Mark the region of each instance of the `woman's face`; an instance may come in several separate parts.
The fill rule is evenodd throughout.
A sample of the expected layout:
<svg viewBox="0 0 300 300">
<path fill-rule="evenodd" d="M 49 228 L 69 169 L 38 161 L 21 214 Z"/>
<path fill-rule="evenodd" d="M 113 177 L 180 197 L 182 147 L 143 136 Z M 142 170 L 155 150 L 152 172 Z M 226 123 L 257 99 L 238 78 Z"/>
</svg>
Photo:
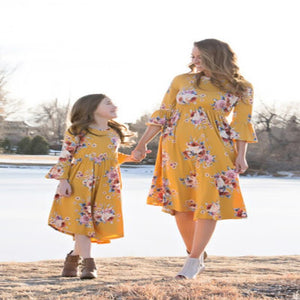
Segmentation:
<svg viewBox="0 0 300 300">
<path fill-rule="evenodd" d="M 205 71 L 205 69 L 203 65 L 202 66 L 201 54 L 200 50 L 195 46 L 194 47 L 192 50 L 191 58 L 192 62 L 192 64 L 194 64 L 196 68 L 196 71 L 199 72 Z"/>
<path fill-rule="evenodd" d="M 97 107 L 97 108 L 94 113 L 95 116 L 109 120 L 117 117 L 117 107 L 113 104 L 112 100 L 108 98 L 104 98 L 99 104 Z"/>
</svg>

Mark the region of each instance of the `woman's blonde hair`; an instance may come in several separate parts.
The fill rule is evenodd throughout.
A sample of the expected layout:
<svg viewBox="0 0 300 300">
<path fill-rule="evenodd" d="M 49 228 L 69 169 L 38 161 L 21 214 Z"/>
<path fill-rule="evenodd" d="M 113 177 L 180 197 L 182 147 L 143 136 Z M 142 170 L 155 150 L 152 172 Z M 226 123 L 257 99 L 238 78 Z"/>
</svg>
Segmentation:
<svg viewBox="0 0 300 300">
<path fill-rule="evenodd" d="M 206 70 L 210 72 L 211 82 L 222 90 L 233 94 L 237 96 L 242 97 L 244 93 L 247 89 L 247 82 L 244 78 L 239 72 L 239 68 L 237 64 L 237 60 L 235 54 L 227 43 L 220 41 L 216 39 L 206 39 L 201 41 L 193 43 L 195 47 L 197 47 L 201 54 L 201 59 L 203 66 Z M 205 76 L 204 72 L 196 73 L 196 84 L 199 88 L 201 80 L 201 76 Z M 192 63 L 189 67 L 194 71 L 195 66 Z"/>
<path fill-rule="evenodd" d="M 90 133 L 89 127 L 94 121 L 94 113 L 98 106 L 102 101 L 103 99 L 108 98 L 103 94 L 93 94 L 82 97 L 75 102 L 71 110 L 71 115 L 70 117 L 71 125 L 69 130 L 71 134 L 76 135 L 84 135 Z M 126 145 L 132 144 L 128 139 L 128 138 L 133 136 L 134 134 L 128 130 L 126 126 L 110 119 L 108 122 L 108 126 L 113 129 L 117 132 L 121 140 L 121 144 Z"/>
</svg>

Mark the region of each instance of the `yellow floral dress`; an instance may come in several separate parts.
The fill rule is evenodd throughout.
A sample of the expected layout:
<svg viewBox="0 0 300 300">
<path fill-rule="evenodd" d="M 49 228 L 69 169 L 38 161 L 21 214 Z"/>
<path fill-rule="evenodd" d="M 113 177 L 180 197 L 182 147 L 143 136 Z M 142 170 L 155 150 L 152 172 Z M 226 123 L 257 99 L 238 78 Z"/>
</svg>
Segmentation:
<svg viewBox="0 0 300 300">
<path fill-rule="evenodd" d="M 183 74 L 175 77 L 163 100 L 160 109 L 154 112 L 147 124 L 162 127 L 157 158 L 150 192 L 147 200 L 147 204 L 163 206 L 163 211 L 172 214 L 176 211 L 183 212 L 194 211 L 194 220 L 201 219 L 211 219 L 215 220 L 245 218 L 247 214 L 240 189 L 238 175 L 235 171 L 235 160 L 236 156 L 235 141 L 242 140 L 251 143 L 258 142 L 251 121 L 253 91 L 250 83 L 242 100 L 232 94 L 224 92 L 213 85 L 208 77 L 201 77 L 201 88 L 195 88 L 196 74 Z M 232 123 L 228 123 L 227 118 L 233 109 Z"/>
<path fill-rule="evenodd" d="M 123 237 L 123 225 L 121 201 L 121 178 L 119 165 L 125 161 L 127 155 L 118 152 L 120 141 L 118 134 L 112 128 L 102 131 L 95 129 L 89 129 L 89 132 L 83 136 L 74 136 L 67 130 L 65 134 L 62 151 L 57 164 L 51 168 L 45 178 L 64 179 L 68 179 L 72 189 L 72 193 L 70 197 L 64 197 L 58 194 L 55 195 L 48 223 L 53 228 L 70 235 L 79 234 L 89 236 L 92 242 L 101 243 L 109 243 L 111 239 Z"/>
</svg>

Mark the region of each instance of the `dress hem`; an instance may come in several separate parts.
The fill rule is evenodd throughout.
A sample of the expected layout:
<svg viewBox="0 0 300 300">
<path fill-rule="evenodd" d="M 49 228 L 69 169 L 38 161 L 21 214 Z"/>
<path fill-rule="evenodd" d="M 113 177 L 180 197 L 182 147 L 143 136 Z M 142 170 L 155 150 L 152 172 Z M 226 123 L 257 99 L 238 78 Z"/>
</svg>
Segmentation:
<svg viewBox="0 0 300 300">
<path fill-rule="evenodd" d="M 180 212 L 194 212 L 190 210 L 180 210 L 170 209 L 166 209 L 165 206 L 158 204 L 147 203 L 148 205 L 157 206 L 161 207 L 162 212 L 163 212 L 172 216 L 175 216 L 175 211 Z M 248 218 L 246 217 L 230 217 L 216 218 L 204 216 L 202 217 L 197 217 L 192 219 L 195 221 L 201 219 L 214 220 L 216 221 L 227 220 L 246 219 Z"/>
<path fill-rule="evenodd" d="M 110 239 L 116 239 L 124 237 L 124 234 L 120 235 L 114 234 L 116 235 L 112 236 L 106 238 L 98 239 L 94 237 L 90 237 L 92 243 L 102 244 L 106 244 L 111 243 Z M 79 233 L 63 230 L 51 224 L 48 224 L 49 226 L 58 231 L 62 233 L 70 235 L 74 237 L 75 234 L 81 234 L 83 233 Z"/>
</svg>

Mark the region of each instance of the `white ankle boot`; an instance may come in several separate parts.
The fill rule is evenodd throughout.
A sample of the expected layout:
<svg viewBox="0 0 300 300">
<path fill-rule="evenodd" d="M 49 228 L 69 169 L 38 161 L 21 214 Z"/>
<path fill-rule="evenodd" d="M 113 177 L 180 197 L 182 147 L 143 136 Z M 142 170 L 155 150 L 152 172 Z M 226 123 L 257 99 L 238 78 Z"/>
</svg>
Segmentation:
<svg viewBox="0 0 300 300">
<path fill-rule="evenodd" d="M 187 258 L 183 267 L 181 270 L 176 276 L 177 279 L 194 279 L 197 275 L 205 270 L 204 260 L 203 253 L 202 253 L 199 259 L 197 258 L 191 258 L 189 257 Z"/>
</svg>

